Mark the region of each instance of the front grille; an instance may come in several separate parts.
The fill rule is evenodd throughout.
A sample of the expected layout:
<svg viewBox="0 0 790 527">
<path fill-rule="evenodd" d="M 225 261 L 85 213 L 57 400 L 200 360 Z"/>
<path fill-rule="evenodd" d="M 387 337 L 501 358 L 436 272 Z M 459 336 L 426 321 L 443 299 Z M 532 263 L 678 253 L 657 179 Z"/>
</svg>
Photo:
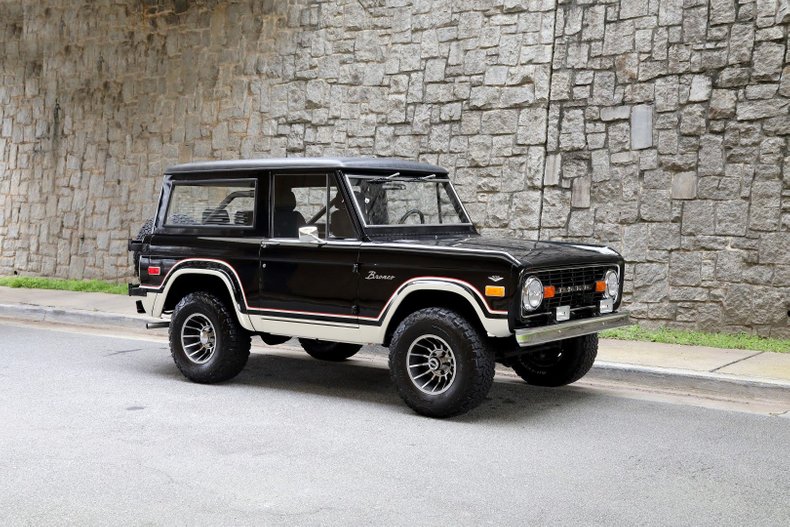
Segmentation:
<svg viewBox="0 0 790 527">
<path fill-rule="evenodd" d="M 538 277 L 544 286 L 555 286 L 556 293 L 553 298 L 545 299 L 539 308 L 535 311 L 530 312 L 524 311 L 522 314 L 524 318 L 554 312 L 558 306 L 570 306 L 571 309 L 596 306 L 603 297 L 603 293 L 595 293 L 595 282 L 604 279 L 605 272 L 609 269 L 617 269 L 617 266 L 607 265 L 556 269 L 535 272 L 530 274 Z"/>
</svg>

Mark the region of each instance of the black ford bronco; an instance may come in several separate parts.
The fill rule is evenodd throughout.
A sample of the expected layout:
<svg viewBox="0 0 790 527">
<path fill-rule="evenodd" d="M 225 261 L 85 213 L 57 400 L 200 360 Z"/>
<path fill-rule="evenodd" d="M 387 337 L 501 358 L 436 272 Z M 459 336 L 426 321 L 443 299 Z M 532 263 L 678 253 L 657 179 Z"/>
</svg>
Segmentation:
<svg viewBox="0 0 790 527">
<path fill-rule="evenodd" d="M 156 214 L 129 243 L 140 284 L 129 284 L 129 294 L 137 298 L 138 311 L 166 319 L 173 359 L 184 376 L 198 383 L 222 382 L 238 375 L 248 360 L 252 334 L 273 346 L 296 336 L 306 352 L 320 360 L 339 361 L 349 358 L 368 342 L 388 347 L 391 377 L 402 399 L 419 414 L 441 417 L 464 413 L 482 402 L 493 382 L 495 361 L 511 367 L 530 385 L 559 386 L 577 381 L 589 371 L 597 354 L 597 331 L 629 324 L 627 313 L 619 313 L 623 284 L 623 258 L 610 248 L 590 245 L 489 238 L 479 235 L 454 189 L 447 171 L 437 166 L 400 160 L 288 158 L 183 164 L 167 169 Z"/>
</svg>

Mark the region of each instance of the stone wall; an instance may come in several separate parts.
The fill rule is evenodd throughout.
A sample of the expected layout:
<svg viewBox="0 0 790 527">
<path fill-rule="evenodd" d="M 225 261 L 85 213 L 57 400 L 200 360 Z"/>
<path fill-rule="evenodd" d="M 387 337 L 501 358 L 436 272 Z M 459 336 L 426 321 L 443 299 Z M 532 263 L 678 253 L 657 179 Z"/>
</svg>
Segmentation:
<svg viewBox="0 0 790 527">
<path fill-rule="evenodd" d="M 658 325 L 739 330 L 755 329 L 761 333 L 788 334 L 787 311 L 790 305 L 790 181 L 788 143 L 790 128 L 790 68 L 786 59 L 789 13 L 786 2 L 717 0 L 627 0 L 604 2 L 560 2 L 556 27 L 548 133 L 542 233 L 556 239 L 596 239 L 620 248 L 629 263 L 627 277 L 633 315 Z"/>
<path fill-rule="evenodd" d="M 0 272 L 122 280 L 131 274 L 125 241 L 153 211 L 163 168 L 171 164 L 200 159 L 312 155 L 373 155 L 423 159 L 448 167 L 469 210 L 484 232 L 499 235 L 605 242 L 622 251 L 628 260 L 627 297 L 633 313 L 647 324 L 790 335 L 790 178 L 787 174 L 790 85 L 787 42 L 790 13 L 787 0 L 641 0 L 581 1 L 530 0 L 416 1 L 394 0 L 278 1 L 166 0 L 70 2 L 9 0 L 0 4 L 0 78 Z"/>
</svg>

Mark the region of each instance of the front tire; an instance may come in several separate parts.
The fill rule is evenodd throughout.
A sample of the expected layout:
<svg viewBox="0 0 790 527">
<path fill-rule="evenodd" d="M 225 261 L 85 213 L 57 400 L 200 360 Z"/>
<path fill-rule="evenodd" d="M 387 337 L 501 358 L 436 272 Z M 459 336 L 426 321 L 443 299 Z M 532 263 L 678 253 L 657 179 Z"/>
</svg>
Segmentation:
<svg viewBox="0 0 790 527">
<path fill-rule="evenodd" d="M 519 356 L 511 365 L 512 369 L 524 380 L 529 384 L 537 386 L 554 387 L 566 385 L 577 381 L 589 372 L 597 356 L 598 344 L 598 334 L 593 334 L 570 339 L 563 340 L 530 353 Z"/>
<path fill-rule="evenodd" d="M 320 360 L 336 362 L 343 361 L 354 355 L 360 350 L 362 346 L 358 344 L 342 343 L 326 341 L 314 339 L 299 338 L 298 340 L 305 351 L 314 358 Z"/>
<path fill-rule="evenodd" d="M 251 345 L 250 334 L 240 326 L 234 315 L 224 303 L 214 295 L 204 292 L 196 292 L 187 295 L 176 305 L 171 320 L 169 331 L 171 354 L 176 365 L 183 375 L 194 382 L 210 384 L 229 380 L 242 371 L 248 359 Z"/>
<path fill-rule="evenodd" d="M 397 328 L 392 338 L 389 357 L 390 374 L 399 394 L 406 404 L 419 414 L 432 417 L 448 417 L 463 414 L 479 405 L 485 398 L 493 383 L 495 364 L 494 355 L 486 345 L 477 329 L 467 320 L 456 312 L 442 308 L 427 308 L 409 315 Z"/>
</svg>

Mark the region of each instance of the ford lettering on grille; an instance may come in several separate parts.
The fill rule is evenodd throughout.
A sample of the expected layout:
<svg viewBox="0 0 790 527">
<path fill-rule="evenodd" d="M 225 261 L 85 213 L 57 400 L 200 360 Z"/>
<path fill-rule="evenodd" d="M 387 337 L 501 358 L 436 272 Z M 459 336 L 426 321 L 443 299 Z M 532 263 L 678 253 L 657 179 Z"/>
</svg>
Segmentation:
<svg viewBox="0 0 790 527">
<path fill-rule="evenodd" d="M 557 287 L 557 292 L 561 294 L 567 293 L 580 292 L 588 291 L 592 289 L 592 285 L 574 285 L 570 286 Z"/>
</svg>

